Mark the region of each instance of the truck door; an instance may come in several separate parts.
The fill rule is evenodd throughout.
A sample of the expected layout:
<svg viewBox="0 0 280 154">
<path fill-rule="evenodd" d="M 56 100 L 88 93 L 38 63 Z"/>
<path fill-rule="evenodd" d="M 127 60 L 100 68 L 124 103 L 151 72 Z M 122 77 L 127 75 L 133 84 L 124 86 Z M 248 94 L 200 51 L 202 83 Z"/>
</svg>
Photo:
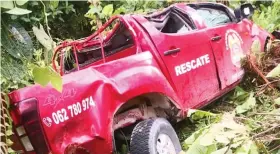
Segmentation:
<svg viewBox="0 0 280 154">
<path fill-rule="evenodd" d="M 243 76 L 244 72 L 241 66 L 241 59 L 245 57 L 247 51 L 248 53 L 251 45 L 251 37 L 248 28 L 241 22 L 237 23 L 232 13 L 225 7 L 221 5 L 200 5 L 197 9 L 197 13 L 203 18 L 207 27 L 206 29 L 208 34 L 211 41 L 212 48 L 216 59 L 218 71 L 221 83 L 221 88 L 223 89 L 232 84 L 238 81 Z"/>
<path fill-rule="evenodd" d="M 150 35 L 158 51 L 168 70 L 179 96 L 184 102 L 184 107 L 187 108 L 203 105 L 202 102 L 206 102 L 219 92 L 219 84 L 216 70 L 214 57 L 212 51 L 210 42 L 204 30 L 197 30 L 196 28 L 187 15 L 173 10 L 169 12 L 159 15 L 159 19 L 149 19 L 149 21 L 143 25 Z"/>
</svg>

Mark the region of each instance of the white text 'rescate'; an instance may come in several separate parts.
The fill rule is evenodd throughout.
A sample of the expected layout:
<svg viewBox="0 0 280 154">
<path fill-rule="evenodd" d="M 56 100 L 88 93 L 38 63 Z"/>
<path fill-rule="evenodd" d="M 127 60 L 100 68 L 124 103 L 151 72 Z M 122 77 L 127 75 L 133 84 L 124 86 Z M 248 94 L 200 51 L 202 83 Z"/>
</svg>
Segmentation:
<svg viewBox="0 0 280 154">
<path fill-rule="evenodd" d="M 192 60 L 184 63 L 180 65 L 176 66 L 175 67 L 176 76 L 178 76 L 195 69 L 207 64 L 210 63 L 210 59 L 208 54 L 202 56 Z"/>
</svg>

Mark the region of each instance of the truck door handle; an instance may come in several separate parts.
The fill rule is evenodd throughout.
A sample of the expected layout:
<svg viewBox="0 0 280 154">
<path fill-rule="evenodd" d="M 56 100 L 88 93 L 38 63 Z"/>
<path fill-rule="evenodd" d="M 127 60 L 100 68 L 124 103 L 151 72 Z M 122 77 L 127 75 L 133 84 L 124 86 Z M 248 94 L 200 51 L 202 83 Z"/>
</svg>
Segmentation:
<svg viewBox="0 0 280 154">
<path fill-rule="evenodd" d="M 218 35 L 218 36 L 213 37 L 212 36 L 211 41 L 217 41 L 221 39 L 222 37 Z"/>
<path fill-rule="evenodd" d="M 164 54 L 165 56 L 179 52 L 180 52 L 180 48 L 175 48 L 177 49 L 168 50 L 164 52 Z"/>
</svg>

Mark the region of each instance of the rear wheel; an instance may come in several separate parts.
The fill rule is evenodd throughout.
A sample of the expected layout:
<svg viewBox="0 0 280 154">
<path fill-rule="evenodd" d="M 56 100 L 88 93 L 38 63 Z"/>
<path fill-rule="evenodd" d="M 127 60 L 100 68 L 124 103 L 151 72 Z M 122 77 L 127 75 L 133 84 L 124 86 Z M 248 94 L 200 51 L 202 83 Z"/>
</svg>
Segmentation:
<svg viewBox="0 0 280 154">
<path fill-rule="evenodd" d="M 131 138 L 130 146 L 131 154 L 176 154 L 180 152 L 181 150 L 181 146 L 178 138 L 175 131 L 174 130 L 170 123 L 166 120 L 162 118 L 159 118 L 155 119 L 149 119 L 141 122 L 136 125 L 132 133 Z"/>
</svg>

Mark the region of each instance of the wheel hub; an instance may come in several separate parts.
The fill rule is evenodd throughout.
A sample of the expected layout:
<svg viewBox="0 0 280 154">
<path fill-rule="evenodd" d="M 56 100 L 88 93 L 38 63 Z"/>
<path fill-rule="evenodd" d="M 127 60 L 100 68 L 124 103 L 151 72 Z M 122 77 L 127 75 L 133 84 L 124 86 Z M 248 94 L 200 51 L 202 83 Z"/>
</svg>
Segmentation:
<svg viewBox="0 0 280 154">
<path fill-rule="evenodd" d="M 176 151 L 174 146 L 169 136 L 165 134 L 159 134 L 158 138 L 157 139 L 156 147 L 157 151 L 158 154 L 176 154 Z"/>
</svg>

